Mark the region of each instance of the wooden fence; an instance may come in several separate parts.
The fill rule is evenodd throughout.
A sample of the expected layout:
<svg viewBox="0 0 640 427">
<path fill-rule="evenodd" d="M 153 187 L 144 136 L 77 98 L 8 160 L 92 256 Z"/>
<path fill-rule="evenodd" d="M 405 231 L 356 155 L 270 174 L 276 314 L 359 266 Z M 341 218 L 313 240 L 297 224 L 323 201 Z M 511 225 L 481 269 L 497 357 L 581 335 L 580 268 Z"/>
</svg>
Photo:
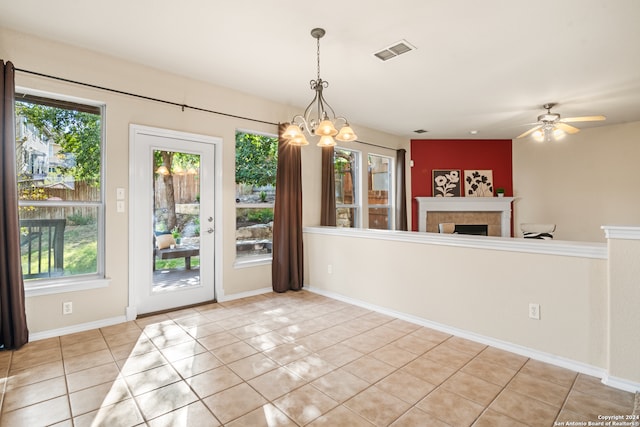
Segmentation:
<svg viewBox="0 0 640 427">
<path fill-rule="evenodd" d="M 55 206 L 57 201 L 100 201 L 100 188 L 96 186 L 91 186 L 83 182 L 76 182 L 73 188 L 32 187 L 21 190 L 19 194 L 22 205 L 19 209 L 19 215 L 21 219 L 63 219 L 72 216 L 89 220 L 95 221 L 97 214 L 97 208 L 92 206 L 85 207 L 81 206 L 67 207 L 59 206 Z M 51 206 L 41 207 L 25 206 L 30 200 L 37 201 L 46 201 L 51 203 Z"/>
<path fill-rule="evenodd" d="M 180 204 L 195 203 L 199 198 L 200 182 L 198 174 L 177 174 L 173 176 L 174 198 L 175 204 Z M 155 206 L 160 207 L 167 206 L 166 191 L 163 177 L 159 175 L 155 181 Z"/>
</svg>

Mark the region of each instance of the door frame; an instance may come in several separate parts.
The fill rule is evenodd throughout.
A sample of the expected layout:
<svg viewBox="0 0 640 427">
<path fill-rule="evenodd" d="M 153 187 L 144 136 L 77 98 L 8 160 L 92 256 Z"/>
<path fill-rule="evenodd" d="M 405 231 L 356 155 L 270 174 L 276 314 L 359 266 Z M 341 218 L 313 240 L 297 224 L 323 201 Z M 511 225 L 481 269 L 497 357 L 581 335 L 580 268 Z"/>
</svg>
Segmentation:
<svg viewBox="0 0 640 427">
<path fill-rule="evenodd" d="M 214 145 L 214 218 L 213 224 L 214 230 L 214 273 L 213 277 L 214 283 L 214 299 L 221 295 L 222 281 L 222 243 L 223 237 L 222 214 L 222 152 L 223 138 L 135 124 L 129 124 L 129 188 L 128 203 L 129 207 L 133 206 L 133 199 L 136 195 L 138 172 L 135 152 L 137 135 L 143 135 L 179 139 L 195 142 Z M 135 320 L 137 316 L 137 294 L 135 286 L 135 266 L 129 255 L 128 278 L 128 304 L 126 310 L 126 320 Z M 132 209 L 128 209 L 128 233 L 129 239 L 128 250 L 130 255 L 135 252 L 136 243 L 132 237 L 132 230 L 136 227 L 135 218 Z"/>
</svg>

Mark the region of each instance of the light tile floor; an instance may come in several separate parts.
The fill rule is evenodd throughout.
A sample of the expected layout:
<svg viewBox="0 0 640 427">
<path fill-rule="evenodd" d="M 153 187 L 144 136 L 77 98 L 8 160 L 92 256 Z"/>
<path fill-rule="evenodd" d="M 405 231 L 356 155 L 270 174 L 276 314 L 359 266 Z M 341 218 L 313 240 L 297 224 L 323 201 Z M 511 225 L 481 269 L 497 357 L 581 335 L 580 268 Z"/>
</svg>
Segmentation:
<svg viewBox="0 0 640 427">
<path fill-rule="evenodd" d="M 542 426 L 567 425 L 567 421 L 598 421 L 598 415 L 631 415 L 635 395 L 602 385 L 598 379 L 473 342 L 308 292 L 303 291 L 264 295 L 172 312 L 95 330 L 33 342 L 14 352 L 0 352 L 1 426 L 199 426 L 417 426 Z"/>
</svg>

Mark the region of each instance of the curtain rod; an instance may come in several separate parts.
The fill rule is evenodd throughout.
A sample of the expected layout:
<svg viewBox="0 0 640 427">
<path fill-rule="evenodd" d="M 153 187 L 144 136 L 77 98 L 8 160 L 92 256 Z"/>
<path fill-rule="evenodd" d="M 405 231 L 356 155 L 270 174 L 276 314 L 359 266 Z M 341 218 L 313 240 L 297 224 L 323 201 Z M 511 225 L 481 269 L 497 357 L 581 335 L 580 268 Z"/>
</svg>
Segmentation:
<svg viewBox="0 0 640 427">
<path fill-rule="evenodd" d="M 119 90 L 74 80 L 23 69 L 15 68 L 16 71 L 37 76 L 74 84 L 114 93 L 138 98 L 179 107 L 183 110 L 188 109 L 234 118 L 251 121 L 259 123 L 277 126 L 277 123 L 241 116 L 221 112 L 200 107 L 197 107 L 186 104 L 182 104 L 175 102 L 147 96 Z M 393 150 L 393 148 L 386 147 L 358 140 L 355 142 L 379 148 Z"/>
<path fill-rule="evenodd" d="M 231 114 L 189 105 L 147 96 L 119 90 L 96 85 L 41 73 L 23 69 L 15 68 L 16 71 L 65 82 L 92 88 L 114 93 L 166 104 L 179 107 L 183 110 L 188 109 L 234 118 L 277 126 L 277 123 Z"/>
</svg>

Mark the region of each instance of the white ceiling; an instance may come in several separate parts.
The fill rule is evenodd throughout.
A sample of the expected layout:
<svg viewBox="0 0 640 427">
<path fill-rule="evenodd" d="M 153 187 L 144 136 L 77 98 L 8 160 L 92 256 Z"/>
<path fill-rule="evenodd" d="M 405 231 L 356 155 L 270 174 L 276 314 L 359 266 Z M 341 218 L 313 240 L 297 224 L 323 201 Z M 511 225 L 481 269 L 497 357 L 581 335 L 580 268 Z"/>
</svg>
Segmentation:
<svg viewBox="0 0 640 427">
<path fill-rule="evenodd" d="M 80 0 L 0 0 L 0 26 L 82 47 L 193 78 L 232 88 L 303 109 L 314 96 L 308 82 L 316 77 L 316 42 L 310 35 L 311 28 L 322 27 L 328 32 L 321 42 L 321 77 L 331 83 L 324 95 L 338 114 L 346 116 L 357 130 L 357 123 L 401 136 L 423 138 L 513 138 L 528 128 L 526 124 L 535 121 L 543 103 L 558 102 L 554 111 L 564 116 L 607 115 L 606 123 L 576 123 L 581 128 L 640 120 L 640 0 L 338 0 L 311 1 L 291 0 Z M 418 49 L 383 63 L 373 53 L 404 39 Z M 419 136 L 412 131 L 423 128 L 430 131 Z M 469 130 L 478 130 L 477 136 L 470 136 Z"/>
</svg>

